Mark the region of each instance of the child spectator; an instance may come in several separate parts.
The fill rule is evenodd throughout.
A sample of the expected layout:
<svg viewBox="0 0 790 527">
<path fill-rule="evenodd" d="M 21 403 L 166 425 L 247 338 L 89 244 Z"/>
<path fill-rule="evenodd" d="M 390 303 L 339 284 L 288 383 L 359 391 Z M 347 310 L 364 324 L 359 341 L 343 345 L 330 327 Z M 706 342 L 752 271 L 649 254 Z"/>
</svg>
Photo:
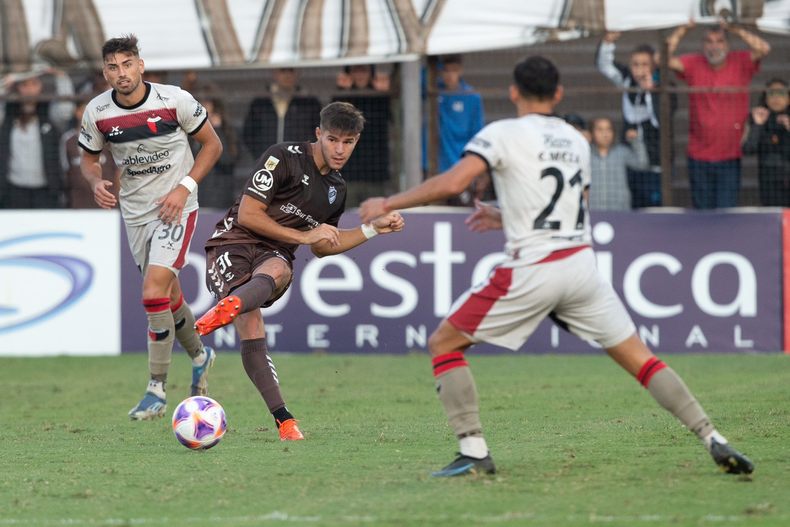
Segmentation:
<svg viewBox="0 0 790 527">
<path fill-rule="evenodd" d="M 649 165 L 649 161 L 645 144 L 637 131 L 633 128 L 626 130 L 625 137 L 630 146 L 614 143 L 615 133 L 613 124 L 608 118 L 598 118 L 593 121 L 592 130 L 591 169 L 591 186 L 589 196 L 589 210 L 605 211 L 623 211 L 631 209 L 631 199 L 626 171 L 629 167 L 635 170 L 643 170 Z"/>
<path fill-rule="evenodd" d="M 773 206 L 790 207 L 790 116 L 787 111 L 790 101 L 787 82 L 780 79 L 773 79 L 767 83 L 766 90 L 761 99 L 760 106 L 752 108 L 748 130 L 742 148 L 744 155 L 758 155 L 759 190 L 760 201 L 763 206 Z"/>
</svg>

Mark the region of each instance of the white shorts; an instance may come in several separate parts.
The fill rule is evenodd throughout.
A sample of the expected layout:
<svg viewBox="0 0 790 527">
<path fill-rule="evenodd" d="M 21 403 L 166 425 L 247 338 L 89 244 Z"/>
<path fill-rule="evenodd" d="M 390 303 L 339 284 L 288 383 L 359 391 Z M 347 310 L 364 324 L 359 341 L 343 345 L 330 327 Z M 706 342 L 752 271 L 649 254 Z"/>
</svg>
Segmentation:
<svg viewBox="0 0 790 527">
<path fill-rule="evenodd" d="M 592 340 L 607 348 L 620 344 L 635 332 L 635 327 L 628 313 L 610 284 L 597 273 L 594 251 L 588 247 L 561 259 L 518 267 L 497 267 L 484 283 L 467 291 L 454 303 L 446 320 L 475 343 L 485 342 L 516 350 L 523 345 L 543 320 L 551 314 L 556 322 L 584 340 Z"/>
<path fill-rule="evenodd" d="M 177 277 L 180 270 L 187 262 L 187 257 L 196 225 L 198 211 L 196 210 L 187 214 L 183 214 L 179 224 L 166 224 L 159 220 L 137 226 L 127 226 L 126 230 L 129 244 L 136 264 L 144 277 L 149 265 L 154 265 L 169 268 Z"/>
</svg>

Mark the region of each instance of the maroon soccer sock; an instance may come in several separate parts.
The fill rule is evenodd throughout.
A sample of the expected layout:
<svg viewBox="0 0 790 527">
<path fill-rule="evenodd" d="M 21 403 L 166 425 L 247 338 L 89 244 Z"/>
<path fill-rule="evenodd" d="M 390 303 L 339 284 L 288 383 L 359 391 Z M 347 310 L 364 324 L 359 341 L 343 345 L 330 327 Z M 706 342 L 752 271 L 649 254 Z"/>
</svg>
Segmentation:
<svg viewBox="0 0 790 527">
<path fill-rule="evenodd" d="M 246 283 L 232 291 L 232 295 L 238 297 L 241 303 L 240 313 L 245 313 L 253 311 L 262 307 L 272 295 L 276 289 L 276 283 L 272 276 L 264 274 L 256 274 Z"/>
<path fill-rule="evenodd" d="M 241 340 L 241 357 L 244 368 L 248 376 L 256 387 L 263 398 L 270 412 L 273 413 L 285 407 L 285 403 L 281 393 L 275 368 L 268 354 L 265 337 L 260 339 L 246 340 Z"/>
</svg>

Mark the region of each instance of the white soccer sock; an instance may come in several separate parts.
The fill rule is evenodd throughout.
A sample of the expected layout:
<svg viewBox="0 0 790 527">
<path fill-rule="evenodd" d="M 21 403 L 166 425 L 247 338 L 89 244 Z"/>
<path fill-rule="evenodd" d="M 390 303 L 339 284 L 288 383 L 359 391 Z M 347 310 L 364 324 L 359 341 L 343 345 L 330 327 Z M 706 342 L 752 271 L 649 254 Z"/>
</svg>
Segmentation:
<svg viewBox="0 0 790 527">
<path fill-rule="evenodd" d="M 460 439 L 460 450 L 462 455 L 477 459 L 482 459 L 489 455 L 488 448 L 485 439 L 481 436 L 468 436 Z"/>
<path fill-rule="evenodd" d="M 206 361 L 207 355 L 207 353 L 204 346 L 196 356 L 192 358 L 192 365 L 198 367 L 202 366 Z"/>
<path fill-rule="evenodd" d="M 727 444 L 728 440 L 724 437 L 715 429 L 701 439 L 707 450 L 710 451 L 712 440 L 714 440 L 720 444 Z"/>
<path fill-rule="evenodd" d="M 162 399 L 166 399 L 165 387 L 165 383 L 160 381 L 150 380 L 146 391 L 154 394 Z"/>
</svg>

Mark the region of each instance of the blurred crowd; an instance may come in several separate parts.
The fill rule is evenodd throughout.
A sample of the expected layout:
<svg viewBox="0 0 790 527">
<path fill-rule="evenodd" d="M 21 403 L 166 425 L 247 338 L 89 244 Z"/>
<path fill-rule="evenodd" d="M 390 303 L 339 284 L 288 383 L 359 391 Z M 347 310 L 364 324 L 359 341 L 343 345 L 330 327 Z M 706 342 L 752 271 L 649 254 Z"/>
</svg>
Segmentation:
<svg viewBox="0 0 790 527">
<path fill-rule="evenodd" d="M 669 116 L 678 109 L 678 94 L 660 97 L 660 86 L 688 86 L 689 113 L 687 163 L 692 205 L 697 209 L 736 207 L 741 186 L 741 159 L 743 155 L 757 157 L 760 205 L 790 207 L 790 98 L 786 79 L 770 79 L 754 104 L 749 104 L 752 79 L 770 48 L 764 40 L 749 31 L 723 24 L 706 28 L 699 52 L 675 57 L 675 48 L 694 24 L 678 28 L 668 39 L 670 79 L 659 78 L 660 55 L 649 42 L 632 47 L 625 64 L 615 60 L 619 33 L 607 33 L 599 44 L 594 63 L 602 76 L 622 90 L 622 115 L 619 120 L 605 115 L 583 119 L 584 107 L 562 116 L 590 140 L 592 167 L 590 210 L 627 210 L 662 206 L 661 101 L 669 102 Z M 0 208 L 96 208 L 92 194 L 79 169 L 81 151 L 77 144 L 82 115 L 90 99 L 109 88 L 101 72 L 77 77 L 49 65 L 31 72 L 7 74 L 0 79 Z M 261 94 L 250 102 L 240 126 L 234 126 L 221 87 L 200 80 L 194 71 L 177 74 L 178 85 L 194 94 L 209 113 L 212 124 L 224 146 L 223 155 L 200 187 L 200 202 L 203 207 L 228 208 L 248 175 L 243 171 L 273 143 L 313 139 L 322 102 L 300 84 L 300 69 L 282 68 L 259 72 L 267 80 Z M 394 126 L 399 119 L 398 88 L 393 68 L 357 63 L 337 70 L 330 101 L 347 101 L 361 109 L 368 120 L 355 153 L 342 172 L 349 185 L 347 205 L 352 208 L 369 197 L 396 191 L 398 175 L 394 173 L 392 152 L 398 146 Z M 436 88 L 423 87 L 424 97 L 435 97 L 436 119 L 424 119 L 422 156 L 427 178 L 429 165 L 443 172 L 460 158 L 465 144 L 486 124 L 483 96 L 464 79 L 464 62 L 461 54 L 439 57 Z M 463 193 L 447 204 L 469 206 L 477 199 L 496 199 L 490 176 L 484 172 Z M 119 172 L 107 151 L 101 156 L 104 178 L 114 183 L 111 189 L 117 192 Z M 144 81 L 170 84 L 167 72 L 146 71 Z M 743 41 L 749 50 L 732 52 L 729 41 L 734 37 Z M 434 146 L 428 146 L 431 133 L 439 137 Z"/>
</svg>

